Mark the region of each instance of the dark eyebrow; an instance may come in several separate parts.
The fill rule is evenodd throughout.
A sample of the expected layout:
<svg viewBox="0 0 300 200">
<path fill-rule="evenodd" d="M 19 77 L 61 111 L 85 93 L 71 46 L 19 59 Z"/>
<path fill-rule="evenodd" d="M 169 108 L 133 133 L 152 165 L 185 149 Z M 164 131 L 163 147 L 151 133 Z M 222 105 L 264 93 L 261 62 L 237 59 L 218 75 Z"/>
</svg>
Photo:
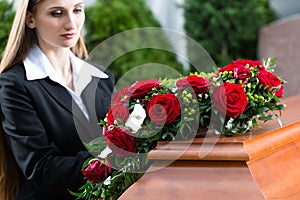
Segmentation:
<svg viewBox="0 0 300 200">
<path fill-rule="evenodd" d="M 48 8 L 50 9 L 64 9 L 64 7 L 56 6 L 52 7 Z M 84 4 L 84 2 L 81 2 L 75 5 L 74 6 L 74 7 L 83 6 Z"/>
</svg>

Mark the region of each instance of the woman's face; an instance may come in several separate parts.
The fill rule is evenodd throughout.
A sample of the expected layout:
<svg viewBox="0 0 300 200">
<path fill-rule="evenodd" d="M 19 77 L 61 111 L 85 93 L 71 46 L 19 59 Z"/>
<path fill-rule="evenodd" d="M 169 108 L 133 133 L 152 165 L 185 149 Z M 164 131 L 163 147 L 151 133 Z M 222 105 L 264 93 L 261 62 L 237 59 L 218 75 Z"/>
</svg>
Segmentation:
<svg viewBox="0 0 300 200">
<path fill-rule="evenodd" d="M 42 2 L 37 4 L 34 12 L 27 15 L 26 23 L 29 28 L 34 28 L 37 34 L 38 41 L 39 45 L 42 49 L 55 48 L 59 47 L 68 48 L 75 46 L 79 38 L 83 24 L 85 19 L 84 10 L 83 0 L 43 0 Z"/>
</svg>

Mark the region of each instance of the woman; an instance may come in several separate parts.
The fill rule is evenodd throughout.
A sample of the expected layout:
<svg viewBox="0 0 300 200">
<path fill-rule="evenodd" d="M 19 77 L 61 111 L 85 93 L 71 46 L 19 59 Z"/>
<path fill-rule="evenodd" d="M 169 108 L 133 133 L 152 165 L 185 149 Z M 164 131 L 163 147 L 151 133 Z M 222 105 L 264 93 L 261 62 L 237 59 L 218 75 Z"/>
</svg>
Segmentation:
<svg viewBox="0 0 300 200">
<path fill-rule="evenodd" d="M 1 115 L 3 130 L 0 139 L 0 156 L 5 157 L 1 159 L 0 171 L 0 199 L 14 199 L 39 200 L 52 199 L 73 199 L 69 191 L 76 191 L 83 183 L 83 177 L 81 173 L 81 167 L 84 161 L 91 156 L 86 150 L 81 139 L 88 140 L 95 136 L 86 134 L 100 134 L 98 133 L 90 133 L 98 129 L 90 129 L 91 125 L 96 127 L 99 118 L 104 118 L 109 106 L 110 100 L 113 90 L 113 78 L 107 71 L 94 74 L 92 79 L 84 89 L 78 83 L 82 78 L 82 71 L 96 67 L 82 61 L 80 57 L 87 57 L 87 53 L 82 36 L 82 29 L 84 21 L 84 5 L 82 0 L 22 0 L 19 4 L 8 41 L 0 67 L 0 95 Z"/>
</svg>

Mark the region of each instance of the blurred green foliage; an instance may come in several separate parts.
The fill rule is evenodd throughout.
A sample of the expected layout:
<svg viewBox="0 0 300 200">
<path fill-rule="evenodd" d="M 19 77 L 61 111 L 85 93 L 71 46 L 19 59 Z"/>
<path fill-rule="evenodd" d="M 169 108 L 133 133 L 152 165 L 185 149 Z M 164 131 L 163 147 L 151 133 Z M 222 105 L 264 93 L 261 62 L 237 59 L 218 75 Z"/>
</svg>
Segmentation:
<svg viewBox="0 0 300 200">
<path fill-rule="evenodd" d="M 142 48 L 135 51 L 135 47 L 144 46 L 153 46 L 154 43 L 167 47 L 171 46 L 165 34 L 157 35 L 150 33 L 152 32 L 141 30 L 140 34 L 133 35 L 127 35 L 120 37 L 112 37 L 119 33 L 133 29 L 147 27 L 160 27 L 160 25 L 155 18 L 150 10 L 147 6 L 144 0 L 97 0 L 94 4 L 86 8 L 85 39 L 88 50 L 93 52 L 101 43 L 101 52 L 97 52 L 97 56 L 103 59 L 106 59 L 113 54 L 119 55 L 120 57 L 115 58 L 108 68 L 113 74 L 117 81 L 121 76 L 124 80 L 124 74 L 138 66 L 150 63 L 158 63 L 172 68 L 182 74 L 183 69 L 182 65 L 177 60 L 175 54 L 167 51 L 153 48 Z M 157 77 L 157 70 L 155 70 L 148 65 L 148 70 L 142 70 L 137 73 L 131 73 L 130 78 L 132 80 L 150 79 L 152 77 Z M 109 39 L 113 39 L 113 42 L 108 42 L 104 45 L 102 42 L 109 38 Z M 132 81 L 128 80 L 128 84 L 132 84 Z M 98 64 L 103 65 L 100 60 Z M 94 61 L 95 57 L 90 60 Z M 128 49 L 130 52 L 126 53 Z"/>
<path fill-rule="evenodd" d="M 185 12 L 185 28 L 188 35 L 202 45 L 207 52 L 211 55 L 218 67 L 228 63 L 233 59 L 241 58 L 250 59 L 257 59 L 257 50 L 258 34 L 259 28 L 275 19 L 275 14 L 269 6 L 269 0 L 186 0 L 182 6 Z M 96 0 L 94 4 L 86 8 L 85 37 L 86 43 L 89 51 L 93 50 L 97 45 L 109 38 L 121 32 L 137 28 L 150 27 L 160 27 L 160 25 L 151 12 L 144 0 Z M 179 73 L 183 73 L 182 66 L 176 59 L 176 54 L 158 49 L 146 48 L 129 52 L 115 59 L 109 66 L 117 80 L 127 72 L 140 65 L 147 64 L 150 70 L 142 70 L 142 73 L 136 72 L 132 74 L 131 80 L 149 79 L 151 76 L 155 77 L 159 69 L 159 65 L 155 65 L 151 71 L 151 62 L 169 66 Z M 142 43 L 145 45 L 153 43 L 161 43 L 161 46 L 171 46 L 165 35 L 148 35 L 143 37 L 139 37 L 133 40 L 120 40 L 113 44 L 106 46 L 105 53 L 117 52 L 121 53 L 129 49 Z M 0 0 L 0 57 L 5 47 L 15 12 L 13 8 L 14 1 L 4 0 Z M 189 51 L 189 59 L 203 59 L 194 52 Z M 157 42 L 152 39 L 157 37 Z M 164 69 L 163 73 L 167 76 Z"/>
<path fill-rule="evenodd" d="M 185 20 L 185 29 L 188 35 L 201 44 L 211 56 L 217 65 L 220 67 L 228 63 L 233 59 L 243 58 L 244 59 L 257 59 L 257 48 L 259 28 L 275 19 L 275 13 L 269 6 L 269 0 L 189 0 L 185 0 L 185 4 L 183 5 Z M 193 52 L 188 52 L 191 59 L 197 59 L 197 55 L 193 55 Z"/>
<path fill-rule="evenodd" d="M 0 27 L 0 57 L 2 57 L 3 52 L 5 48 L 12 23 L 15 11 L 14 12 L 13 5 L 14 3 L 7 0 L 1 0 L 0 3 L 0 22 L 1 20 Z"/>
</svg>

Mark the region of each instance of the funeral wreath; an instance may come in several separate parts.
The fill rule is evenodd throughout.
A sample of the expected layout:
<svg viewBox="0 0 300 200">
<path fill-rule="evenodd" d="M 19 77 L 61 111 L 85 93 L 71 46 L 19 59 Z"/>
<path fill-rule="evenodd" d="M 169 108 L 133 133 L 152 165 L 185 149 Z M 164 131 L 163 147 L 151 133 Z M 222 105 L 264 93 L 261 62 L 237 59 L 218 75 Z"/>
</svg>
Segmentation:
<svg viewBox="0 0 300 200">
<path fill-rule="evenodd" d="M 280 99 L 283 95 L 285 81 L 274 74 L 275 60 L 270 58 L 264 61 L 250 60 L 234 60 L 226 66 L 219 68 L 211 73 L 195 73 L 175 79 L 156 79 L 139 81 L 130 86 L 123 88 L 116 92 L 112 99 L 110 108 L 105 119 L 99 123 L 104 132 L 96 139 L 87 144 L 87 148 L 97 156 L 86 161 L 81 169 L 86 181 L 78 193 L 71 193 L 79 199 L 117 199 L 125 190 L 142 176 L 151 163 L 147 158 L 147 153 L 155 147 L 158 141 L 163 140 L 167 141 L 178 140 L 191 140 L 196 137 L 205 137 L 211 126 L 212 115 L 216 117 L 223 126 L 219 131 L 215 131 L 214 134 L 219 134 L 225 137 L 237 134 L 251 134 L 251 128 L 259 126 L 258 120 L 264 122 L 275 119 L 281 124 L 280 115 L 285 106 Z"/>
</svg>

